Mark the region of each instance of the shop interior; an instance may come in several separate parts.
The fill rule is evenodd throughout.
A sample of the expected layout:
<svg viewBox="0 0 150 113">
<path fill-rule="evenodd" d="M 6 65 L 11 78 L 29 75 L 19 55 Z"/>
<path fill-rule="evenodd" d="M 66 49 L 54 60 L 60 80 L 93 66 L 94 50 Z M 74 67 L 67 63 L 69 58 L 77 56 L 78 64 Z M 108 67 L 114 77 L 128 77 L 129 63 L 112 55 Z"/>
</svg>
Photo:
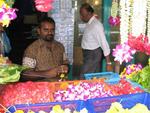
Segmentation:
<svg viewBox="0 0 150 113">
<path fill-rule="evenodd" d="M 0 0 L 1 9 L 0 10 L 0 40 L 0 103 L 0 113 L 150 113 L 150 0 Z M 83 37 L 84 28 L 87 30 L 89 26 L 92 33 L 86 34 L 94 37 L 92 42 L 95 44 L 95 35 L 101 27 L 96 18 L 97 18 L 101 21 L 104 27 L 105 35 L 111 50 L 110 59 L 107 56 L 107 63 L 103 55 L 102 60 L 101 71 L 90 73 L 84 72 L 82 78 L 80 71 L 83 64 L 83 55 L 81 45 L 81 41 Z M 82 3 L 89 3 L 94 8 L 95 18 L 93 17 L 93 13 L 87 11 L 83 8 L 81 12 L 80 7 Z M 55 28 L 55 39 L 63 44 L 69 61 L 69 66 L 64 57 L 63 46 L 52 39 Z M 36 32 L 38 24 L 42 18 L 47 16 L 52 17 L 52 22 L 47 21 L 42 21 L 38 30 L 43 32 Z M 80 13 L 87 14 L 84 19 L 88 21 L 92 20 L 91 24 L 85 27 L 86 24 L 81 21 L 80 17 Z M 91 56 L 97 60 L 101 53 L 100 48 L 96 48 Z M 5 49 L 10 40 L 11 51 L 6 54 Z M 38 42 L 30 47 L 24 56 L 25 49 L 35 41 Z M 92 60 L 86 64 L 95 64 L 90 67 L 91 68 L 98 65 Z M 15 13 L 12 11 L 15 11 L 16 18 L 9 18 Z M 39 38 L 43 38 L 42 40 L 38 40 L 38 33 L 40 34 Z M 47 8 L 50 4 L 53 8 Z M 22 64 L 22 59 L 25 58 L 23 65 Z M 8 42 L 3 40 L 9 38 Z M 56 21 L 54 26 L 53 18 Z M 84 48 L 88 51 L 89 54 L 89 48 Z M 36 7 L 41 5 L 40 9 Z M 100 33 L 104 33 L 101 29 Z M 45 10 L 43 13 L 43 6 Z M 7 17 L 7 19 L 3 18 L 1 17 Z M 6 32 L 7 36 L 3 34 Z M 15 10 L 9 10 L 15 8 Z M 54 63 L 53 67 L 51 63 Z M 92 29 L 96 27 L 97 29 Z"/>
<path fill-rule="evenodd" d="M 110 11 L 111 4 L 111 0 L 72 0 L 71 2 L 71 6 L 63 6 L 63 1 L 59 0 L 60 3 L 59 3 L 62 8 L 64 7 L 63 11 L 68 11 L 72 10 L 71 15 L 72 13 L 72 22 L 73 22 L 72 26 L 73 30 L 71 36 L 72 39 L 68 41 L 64 42 L 66 47 L 67 52 L 71 52 L 69 53 L 68 54 L 71 60 L 70 67 L 71 67 L 70 74 L 71 78 L 77 79 L 80 72 L 80 70 L 82 63 L 82 52 L 80 44 L 81 42 L 82 35 L 82 31 L 84 23 L 81 22 L 79 14 L 79 8 L 82 3 L 86 2 L 91 3 L 95 11 L 95 13 L 98 17 L 101 22 L 102 20 L 105 30 L 106 36 L 111 48 L 111 51 L 119 42 L 119 27 L 112 27 L 108 25 L 108 18 L 110 14 L 107 13 Z M 32 0 L 16 0 L 14 6 L 18 9 L 17 14 L 18 17 L 14 20 L 11 23 L 7 29 L 6 27 L 6 31 L 11 43 L 12 49 L 9 55 L 8 55 L 10 59 L 13 63 L 20 64 L 21 64 L 22 60 L 22 56 L 26 47 L 30 44 L 35 40 L 36 40 L 36 27 L 39 19 L 47 15 L 47 13 L 42 13 L 37 11 L 34 6 L 34 1 Z M 131 62 L 139 62 L 143 64 L 144 65 L 146 65 L 148 58 L 148 56 L 144 54 L 138 53 L 134 56 L 134 60 Z M 118 66 L 113 60 L 114 59 L 111 55 L 111 59 L 113 63 L 113 72 L 117 72 L 123 69 L 126 64 L 123 64 L 120 68 L 120 70 L 117 70 Z M 105 71 L 105 60 L 103 60 L 102 69 L 102 71 Z M 69 50 L 68 50 L 67 46 L 71 46 L 72 50 Z M 51 13 L 57 13 L 54 11 L 50 11 L 49 13 L 51 16 Z M 67 19 L 71 17 L 63 17 L 63 19 Z M 70 44 L 66 44 L 67 43 L 68 43 Z"/>
</svg>

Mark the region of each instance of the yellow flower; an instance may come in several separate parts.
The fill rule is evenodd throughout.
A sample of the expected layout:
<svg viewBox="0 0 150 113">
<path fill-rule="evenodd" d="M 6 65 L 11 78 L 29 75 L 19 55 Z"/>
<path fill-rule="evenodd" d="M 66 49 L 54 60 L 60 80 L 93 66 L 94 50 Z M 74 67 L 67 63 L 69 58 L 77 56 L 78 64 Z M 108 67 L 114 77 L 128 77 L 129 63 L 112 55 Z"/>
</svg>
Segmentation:
<svg viewBox="0 0 150 113">
<path fill-rule="evenodd" d="M 36 113 L 34 111 L 30 110 L 26 113 Z"/>
<path fill-rule="evenodd" d="M 0 22 L 0 24 L 1 22 L 3 27 L 6 26 L 7 28 L 10 22 L 10 20 L 8 16 L 9 15 L 5 15 L 5 17 L 3 17 L 3 18 Z"/>
<path fill-rule="evenodd" d="M 24 113 L 24 111 L 22 110 L 17 110 L 13 113 Z"/>
<path fill-rule="evenodd" d="M 5 6 L 3 7 L 8 8 L 10 7 L 6 4 L 4 0 L 0 0 L 0 7 Z"/>
<path fill-rule="evenodd" d="M 60 105 L 55 105 L 54 107 L 53 105 L 52 111 L 55 113 L 64 113 L 64 112 Z"/>
</svg>

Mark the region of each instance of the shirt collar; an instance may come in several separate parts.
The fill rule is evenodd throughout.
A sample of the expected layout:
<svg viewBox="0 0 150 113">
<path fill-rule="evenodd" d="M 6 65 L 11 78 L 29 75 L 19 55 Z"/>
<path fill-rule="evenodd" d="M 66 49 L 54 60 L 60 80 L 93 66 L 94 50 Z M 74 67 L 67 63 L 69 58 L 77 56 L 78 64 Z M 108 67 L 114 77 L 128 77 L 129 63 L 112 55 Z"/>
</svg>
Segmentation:
<svg viewBox="0 0 150 113">
<path fill-rule="evenodd" d="M 95 16 L 92 16 L 88 22 L 88 24 L 92 24 L 91 23 L 95 18 Z"/>
</svg>

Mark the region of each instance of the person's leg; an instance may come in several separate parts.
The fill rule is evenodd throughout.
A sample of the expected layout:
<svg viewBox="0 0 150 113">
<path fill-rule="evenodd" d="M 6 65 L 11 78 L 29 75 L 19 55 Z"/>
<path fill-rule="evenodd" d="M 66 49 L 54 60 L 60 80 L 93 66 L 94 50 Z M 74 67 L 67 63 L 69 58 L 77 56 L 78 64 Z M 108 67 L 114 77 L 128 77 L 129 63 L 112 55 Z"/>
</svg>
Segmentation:
<svg viewBox="0 0 150 113">
<path fill-rule="evenodd" d="M 95 50 L 95 58 L 96 62 L 95 63 L 96 67 L 96 71 L 94 72 L 101 72 L 102 64 L 102 57 L 103 53 L 101 48 L 99 48 Z"/>
<path fill-rule="evenodd" d="M 83 61 L 83 65 L 81 69 L 81 72 L 80 77 L 83 78 L 84 78 L 84 74 L 87 73 L 93 73 L 97 71 L 95 70 L 101 70 L 97 68 L 100 68 L 100 63 L 101 57 L 102 55 L 101 54 L 101 50 L 99 47 L 98 49 L 92 50 L 83 50 L 83 56 L 84 60 Z"/>
</svg>

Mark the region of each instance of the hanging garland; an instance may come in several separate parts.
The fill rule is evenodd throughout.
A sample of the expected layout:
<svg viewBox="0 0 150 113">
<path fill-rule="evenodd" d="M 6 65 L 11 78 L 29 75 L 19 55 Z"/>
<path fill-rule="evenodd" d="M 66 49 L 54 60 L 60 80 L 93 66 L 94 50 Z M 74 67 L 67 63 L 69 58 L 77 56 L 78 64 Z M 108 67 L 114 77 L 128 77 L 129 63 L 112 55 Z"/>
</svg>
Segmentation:
<svg viewBox="0 0 150 113">
<path fill-rule="evenodd" d="M 121 44 L 125 43 L 126 42 L 127 42 L 129 27 L 129 21 L 130 9 L 129 5 L 130 7 L 130 1 L 128 0 L 120 0 L 120 15 L 121 19 L 119 20 L 121 20 L 120 27 L 120 32 Z"/>
<path fill-rule="evenodd" d="M 129 48 L 129 49 L 138 51 L 143 52 L 148 55 L 150 55 L 150 0 L 120 0 L 120 21 L 121 21 L 120 26 L 120 31 L 121 45 L 117 45 L 115 49 L 113 49 L 113 56 L 116 58 L 113 60 L 121 62 L 120 63 L 121 65 L 123 61 L 128 62 L 133 58 L 132 55 L 136 53 L 133 52 L 133 53 L 129 50 L 125 49 L 125 47 Z M 130 48 L 128 47 L 129 45 L 130 47 Z"/>
<path fill-rule="evenodd" d="M 137 0 L 133 0 L 133 14 L 131 15 L 132 21 L 131 25 L 132 27 L 131 31 L 132 35 L 137 37 L 138 36 L 141 34 L 145 34 L 146 28 L 146 20 L 147 6 L 147 0 L 138 0 L 138 3 Z"/>
<path fill-rule="evenodd" d="M 150 0 L 147 0 L 147 18 L 148 16 L 147 21 L 147 35 L 149 39 L 149 45 L 150 43 Z"/>
<path fill-rule="evenodd" d="M 112 3 L 111 12 L 111 16 L 109 18 L 109 24 L 112 26 L 116 26 L 120 24 L 120 17 L 118 15 L 118 8 L 119 10 L 118 5 L 118 0 L 113 0 Z"/>
</svg>

